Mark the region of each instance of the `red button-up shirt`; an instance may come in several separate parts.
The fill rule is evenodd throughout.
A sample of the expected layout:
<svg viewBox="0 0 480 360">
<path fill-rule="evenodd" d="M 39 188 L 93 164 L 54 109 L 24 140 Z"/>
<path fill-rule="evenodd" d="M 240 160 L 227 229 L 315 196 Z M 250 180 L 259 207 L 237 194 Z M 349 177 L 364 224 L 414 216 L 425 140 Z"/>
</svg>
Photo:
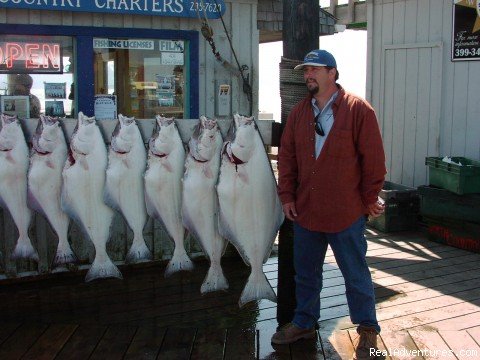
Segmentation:
<svg viewBox="0 0 480 360">
<path fill-rule="evenodd" d="M 315 141 L 314 118 L 310 96 L 299 102 L 291 111 L 282 135 L 278 166 L 279 172 L 279 195 L 283 204 L 295 202 L 297 212 L 296 223 L 310 230 L 330 233 L 339 232 L 347 228 L 362 215 L 367 213 L 366 206 L 377 201 L 377 196 L 383 185 L 386 172 L 385 157 L 381 135 L 374 110 L 367 101 L 347 92 L 339 85 L 339 93 L 332 106 L 334 122 L 319 156 L 315 159 Z"/>
</svg>

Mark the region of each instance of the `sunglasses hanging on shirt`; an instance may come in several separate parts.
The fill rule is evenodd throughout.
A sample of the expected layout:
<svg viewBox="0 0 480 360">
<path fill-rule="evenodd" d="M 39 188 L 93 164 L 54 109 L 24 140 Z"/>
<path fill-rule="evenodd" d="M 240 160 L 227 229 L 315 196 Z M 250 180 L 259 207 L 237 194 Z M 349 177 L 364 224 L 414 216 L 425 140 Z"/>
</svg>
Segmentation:
<svg viewBox="0 0 480 360">
<path fill-rule="evenodd" d="M 325 133 L 320 121 L 320 114 L 318 114 L 315 118 L 315 132 L 320 136 L 325 136 Z"/>
</svg>

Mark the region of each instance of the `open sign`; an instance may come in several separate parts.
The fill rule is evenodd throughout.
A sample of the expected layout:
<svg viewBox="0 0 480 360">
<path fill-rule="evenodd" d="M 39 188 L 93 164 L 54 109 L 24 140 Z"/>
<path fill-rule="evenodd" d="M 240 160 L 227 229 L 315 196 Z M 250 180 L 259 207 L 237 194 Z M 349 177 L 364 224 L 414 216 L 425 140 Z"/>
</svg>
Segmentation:
<svg viewBox="0 0 480 360">
<path fill-rule="evenodd" d="M 0 42 L 0 73 L 63 73 L 61 50 L 61 45 L 57 43 L 29 42 L 22 42 L 17 41 L 13 42 Z"/>
</svg>

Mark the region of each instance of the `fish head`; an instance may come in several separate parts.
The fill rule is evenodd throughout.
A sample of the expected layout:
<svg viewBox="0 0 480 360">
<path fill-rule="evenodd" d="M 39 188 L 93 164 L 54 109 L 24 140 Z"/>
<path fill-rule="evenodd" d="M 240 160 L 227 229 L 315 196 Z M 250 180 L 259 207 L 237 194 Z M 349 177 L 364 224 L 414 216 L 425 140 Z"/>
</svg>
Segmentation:
<svg viewBox="0 0 480 360">
<path fill-rule="evenodd" d="M 195 129 L 190 139 L 189 144 L 189 150 L 191 155 L 196 159 L 200 161 L 207 161 L 211 159 L 215 155 L 215 151 L 217 146 L 217 138 L 219 134 L 219 130 L 217 122 L 215 119 L 210 119 L 205 116 L 201 116 L 200 120 Z"/>
<path fill-rule="evenodd" d="M 36 130 L 32 138 L 33 147 L 35 151 L 41 154 L 45 154 L 53 152 L 56 146 L 61 135 L 61 130 L 59 121 L 58 117 L 52 117 L 44 115 L 40 115 Z"/>
<path fill-rule="evenodd" d="M 252 155 L 255 149 L 255 139 L 257 128 L 253 117 L 248 117 L 234 113 L 234 120 L 229 132 L 230 139 L 228 146 L 229 151 L 237 158 L 244 162 L 248 162 Z"/>
<path fill-rule="evenodd" d="M 22 131 L 21 126 L 16 116 L 10 116 L 5 114 L 1 114 L 0 144 L 0 151 L 8 151 L 13 149 L 18 138 L 20 135 L 24 136 Z"/>
<path fill-rule="evenodd" d="M 127 153 L 131 150 L 134 143 L 136 126 L 135 119 L 134 117 L 127 117 L 119 114 L 118 119 L 119 120 L 112 135 L 111 146 L 112 150 L 118 153 Z"/>
<path fill-rule="evenodd" d="M 95 117 L 89 117 L 80 112 L 78 115 L 78 119 L 76 133 L 77 138 L 81 141 L 86 142 L 92 137 L 95 131 L 96 125 L 95 121 Z"/>
<path fill-rule="evenodd" d="M 156 126 L 153 134 L 149 141 L 149 146 L 150 152 L 156 155 L 162 156 L 167 155 L 174 149 L 175 145 L 175 137 L 178 132 L 175 122 L 173 117 L 169 118 L 164 117 L 156 114 Z"/>
<path fill-rule="evenodd" d="M 71 149 L 74 153 L 85 154 L 87 153 L 91 143 L 94 142 L 94 136 L 97 129 L 95 121 L 95 117 L 88 117 L 81 112 L 78 112 L 78 119 L 76 127 L 73 133 L 70 145 L 71 145 Z"/>
</svg>

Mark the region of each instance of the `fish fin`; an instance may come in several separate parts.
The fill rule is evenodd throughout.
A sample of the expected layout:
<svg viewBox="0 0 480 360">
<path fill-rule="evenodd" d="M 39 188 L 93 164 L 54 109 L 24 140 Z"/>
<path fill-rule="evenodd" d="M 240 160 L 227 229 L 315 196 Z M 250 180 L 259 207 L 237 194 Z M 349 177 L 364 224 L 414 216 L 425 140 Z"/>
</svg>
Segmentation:
<svg viewBox="0 0 480 360">
<path fill-rule="evenodd" d="M 205 164 L 203 167 L 203 173 L 208 179 L 212 179 L 213 177 L 213 175 L 210 164 Z"/>
<path fill-rule="evenodd" d="M 252 271 L 242 292 L 241 296 L 239 300 L 239 308 L 249 302 L 258 300 L 263 299 L 267 299 L 276 302 L 276 295 L 273 289 L 267 279 L 265 275 L 262 271 L 256 271 Z"/>
<path fill-rule="evenodd" d="M 46 165 L 48 168 L 55 169 L 55 164 L 50 160 L 49 159 L 46 163 Z"/>
<path fill-rule="evenodd" d="M 126 256 L 125 261 L 127 263 L 132 264 L 150 260 L 152 259 L 152 254 L 145 242 L 143 238 L 138 241 L 133 240 L 132 244 Z"/>
<path fill-rule="evenodd" d="M 211 292 L 223 290 L 227 290 L 229 287 L 228 282 L 224 275 L 223 271 L 220 264 L 211 264 L 207 274 L 201 286 L 200 290 L 202 294 L 209 292 Z"/>
<path fill-rule="evenodd" d="M 6 157 L 6 160 L 12 164 L 16 164 L 15 160 L 12 156 L 10 151 L 9 151 Z"/>
<path fill-rule="evenodd" d="M 112 259 L 107 258 L 103 261 L 98 260 L 96 256 L 89 270 L 86 275 L 85 279 L 86 283 L 99 278 L 109 278 L 113 277 L 123 279 L 123 277 L 121 273 L 115 264 L 110 260 Z"/>
<path fill-rule="evenodd" d="M 167 157 L 166 159 L 162 159 L 162 164 L 168 172 L 173 172 L 173 168 L 169 160 L 168 159 Z"/>
<path fill-rule="evenodd" d="M 85 158 L 86 157 L 81 157 L 78 162 L 79 162 L 81 166 L 83 169 L 88 171 L 89 169 L 88 163 Z"/>
<path fill-rule="evenodd" d="M 103 200 L 106 205 L 115 210 L 121 212 L 121 210 L 115 198 L 111 193 L 109 189 L 109 187 L 105 186 L 103 194 Z"/>
<path fill-rule="evenodd" d="M 234 238 L 234 234 L 232 230 L 229 225 L 229 223 L 225 218 L 223 213 L 220 207 L 219 211 L 218 222 L 218 230 L 220 235 L 224 238 L 233 243 L 232 241 Z"/>
<path fill-rule="evenodd" d="M 165 277 L 170 277 L 173 273 L 181 271 L 190 271 L 194 269 L 194 264 L 185 252 L 180 252 L 174 251 L 172 258 L 167 265 L 165 272 Z"/>
<path fill-rule="evenodd" d="M 37 252 L 31 243 L 30 239 L 28 237 L 21 239 L 19 238 L 16 245 L 14 250 L 11 255 L 11 259 L 16 260 L 24 259 L 28 259 L 39 262 L 39 257 Z"/>
<path fill-rule="evenodd" d="M 248 174 L 245 170 L 244 167 L 241 167 L 238 171 L 238 176 L 242 182 L 243 181 L 246 184 L 250 183 L 249 182 L 249 178 Z"/>
<path fill-rule="evenodd" d="M 123 163 L 127 169 L 130 169 L 130 164 L 129 159 L 126 158 L 122 160 Z"/>
<path fill-rule="evenodd" d="M 157 212 L 155 207 L 149 196 L 145 192 L 145 202 L 147 214 L 154 219 L 157 219 Z"/>
</svg>

